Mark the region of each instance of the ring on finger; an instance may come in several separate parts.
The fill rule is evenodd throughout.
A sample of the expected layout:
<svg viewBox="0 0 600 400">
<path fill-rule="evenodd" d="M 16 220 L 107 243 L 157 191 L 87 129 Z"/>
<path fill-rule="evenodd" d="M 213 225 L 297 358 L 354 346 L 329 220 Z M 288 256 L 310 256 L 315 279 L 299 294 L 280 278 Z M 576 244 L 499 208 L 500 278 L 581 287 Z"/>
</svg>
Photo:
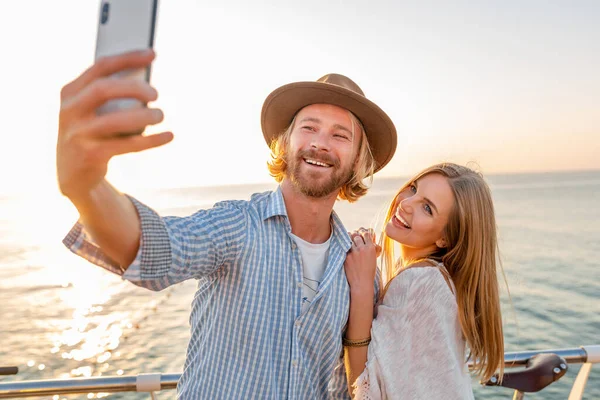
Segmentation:
<svg viewBox="0 0 600 400">
<path fill-rule="evenodd" d="M 371 234 L 370 230 L 364 229 L 366 228 L 361 228 L 359 231 L 360 236 L 362 237 L 366 244 L 367 241 L 366 236 Z"/>
</svg>

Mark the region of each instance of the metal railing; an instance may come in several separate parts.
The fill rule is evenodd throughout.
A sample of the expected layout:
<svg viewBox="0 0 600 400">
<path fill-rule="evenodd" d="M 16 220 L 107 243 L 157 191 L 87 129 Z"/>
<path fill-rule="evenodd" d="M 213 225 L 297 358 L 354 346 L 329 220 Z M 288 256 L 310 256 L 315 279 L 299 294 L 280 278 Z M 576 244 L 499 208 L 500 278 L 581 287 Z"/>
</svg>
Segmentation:
<svg viewBox="0 0 600 400">
<path fill-rule="evenodd" d="M 146 392 L 153 396 L 155 391 L 175 389 L 182 374 L 141 374 L 132 376 L 116 376 L 81 378 L 47 380 L 29 381 L 0 382 L 0 399 L 21 398 L 54 395 L 93 393 L 142 392 Z M 569 400 L 581 399 L 592 363 L 600 363 L 600 345 L 571 348 L 552 350 L 513 352 L 505 353 L 505 368 L 524 366 L 530 358 L 537 354 L 544 353 L 553 353 L 565 359 L 568 364 L 584 364 L 580 371 L 572 390 Z"/>
<path fill-rule="evenodd" d="M 588 357 L 587 353 L 583 347 L 571 348 L 551 350 L 530 351 L 514 352 L 509 352 L 505 353 L 505 361 L 504 359 L 505 368 L 511 368 L 525 366 L 529 359 L 535 355 L 543 353 L 553 353 L 563 358 L 570 364 L 578 364 L 585 363 Z M 474 362 L 469 362 L 468 365 L 470 369 Z"/>
<path fill-rule="evenodd" d="M 0 399 L 21 398 L 54 395 L 78 394 L 85 393 L 106 393 L 129 392 L 145 392 L 152 393 L 156 391 L 164 390 L 175 389 L 182 374 L 141 374 L 132 376 L 116 376 L 81 378 L 61 379 L 30 381 L 21 381 L 0 383 Z"/>
</svg>

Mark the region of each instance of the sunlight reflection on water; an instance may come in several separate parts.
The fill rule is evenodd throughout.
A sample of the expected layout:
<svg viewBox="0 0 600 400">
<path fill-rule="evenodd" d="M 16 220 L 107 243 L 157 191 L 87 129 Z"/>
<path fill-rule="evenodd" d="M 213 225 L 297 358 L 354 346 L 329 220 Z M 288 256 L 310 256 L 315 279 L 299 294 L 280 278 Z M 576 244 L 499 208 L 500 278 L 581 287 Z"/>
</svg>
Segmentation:
<svg viewBox="0 0 600 400">
<path fill-rule="evenodd" d="M 60 244 L 63 236 L 75 220 L 72 210 L 63 204 L 41 224 L 39 218 L 48 209 L 18 210 L 20 206 L 33 207 L 29 202 L 12 205 L 5 202 L 0 209 L 0 230 L 10 233 L 0 236 L 0 299 L 2 319 L 10 323 L 0 323 L 0 334 L 3 339 L 0 356 L 3 365 L 19 365 L 20 371 L 16 378 L 0 377 L 0 381 L 98 376 L 118 376 L 149 372 L 177 373 L 182 370 L 189 333 L 188 320 L 196 283 L 189 281 L 158 293 L 141 289 L 78 258 Z M 495 192 L 502 250 L 515 309 L 506 305 L 505 322 L 507 351 L 568 347 L 597 342 L 600 310 L 598 298 L 600 277 L 597 262 L 600 240 L 598 201 L 600 191 L 586 182 L 585 186 L 571 186 L 568 193 L 570 208 L 562 208 L 564 191 L 538 188 L 524 194 L 521 186 L 517 191 L 504 189 Z M 389 185 L 355 205 L 337 204 L 337 209 L 349 230 L 370 223 L 398 183 L 390 180 Z M 171 192 L 165 192 L 162 204 L 178 207 L 175 213 L 186 214 L 195 210 L 204 192 L 191 189 L 180 195 L 180 202 L 171 203 Z M 534 399 L 564 399 L 578 368 L 573 368 L 557 385 L 539 395 L 526 396 Z M 476 398 L 497 399 L 511 398 L 511 392 L 476 388 Z M 599 372 L 594 369 L 585 393 L 592 398 L 600 398 Z M 147 399 L 148 395 L 128 393 L 110 395 L 111 399 Z M 76 396 L 54 396 L 45 399 L 86 398 L 88 394 Z M 157 397 L 168 399 L 175 397 L 175 391 L 166 391 Z M 233 196 L 229 192 L 210 194 L 215 197 L 227 198 Z M 564 229 L 550 229 L 566 222 L 570 225 Z M 93 395 L 89 398 L 108 397 L 105 393 Z"/>
</svg>

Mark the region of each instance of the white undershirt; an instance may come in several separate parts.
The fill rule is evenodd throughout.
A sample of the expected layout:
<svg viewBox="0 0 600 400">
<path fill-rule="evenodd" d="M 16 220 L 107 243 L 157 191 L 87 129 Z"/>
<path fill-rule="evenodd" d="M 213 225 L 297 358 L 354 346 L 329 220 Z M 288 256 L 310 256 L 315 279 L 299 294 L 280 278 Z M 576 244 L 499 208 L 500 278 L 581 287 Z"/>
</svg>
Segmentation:
<svg viewBox="0 0 600 400">
<path fill-rule="evenodd" d="M 312 301 L 317 292 L 327 264 L 329 252 L 331 237 L 325 242 L 320 244 L 315 244 L 307 242 L 293 234 L 291 234 L 300 251 L 303 268 L 303 290 L 302 311 L 304 312 Z"/>
</svg>

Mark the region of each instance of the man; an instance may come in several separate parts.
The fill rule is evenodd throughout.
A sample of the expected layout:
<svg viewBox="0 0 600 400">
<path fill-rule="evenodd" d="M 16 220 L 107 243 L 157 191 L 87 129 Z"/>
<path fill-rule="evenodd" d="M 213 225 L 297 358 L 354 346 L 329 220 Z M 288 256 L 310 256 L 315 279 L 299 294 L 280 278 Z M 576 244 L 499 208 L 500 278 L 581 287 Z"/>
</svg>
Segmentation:
<svg viewBox="0 0 600 400">
<path fill-rule="evenodd" d="M 348 396 L 343 368 L 339 368 L 343 330 L 348 316 L 349 290 L 342 266 L 352 241 L 332 208 L 337 198 L 354 201 L 368 191 L 362 181 L 384 166 L 393 156 L 396 146 L 396 131 L 390 119 L 378 106 L 366 99 L 357 84 L 342 75 L 328 75 L 315 82 L 296 82 L 274 90 L 264 102 L 261 119 L 264 137 L 274 152 L 268 169 L 280 184 L 276 191 L 252 195 L 251 201 L 225 201 L 186 218 L 160 217 L 150 208 L 116 190 L 104 179 L 110 157 L 163 145 L 172 139 L 171 133 L 124 137 L 115 134 L 140 129 L 162 120 L 161 110 L 136 110 L 96 116 L 95 110 L 110 98 L 133 97 L 147 103 L 158 95 L 148 84 L 107 77 L 121 70 L 148 66 L 155 57 L 151 51 L 126 54 L 101 60 L 62 89 L 57 154 L 59 188 L 77 208 L 81 218 L 63 241 L 72 251 L 142 287 L 157 291 L 191 277 L 200 280 L 191 315 L 191 336 L 183 373 L 177 388 L 181 399 L 253 398 L 270 399 L 310 399 Z"/>
</svg>

